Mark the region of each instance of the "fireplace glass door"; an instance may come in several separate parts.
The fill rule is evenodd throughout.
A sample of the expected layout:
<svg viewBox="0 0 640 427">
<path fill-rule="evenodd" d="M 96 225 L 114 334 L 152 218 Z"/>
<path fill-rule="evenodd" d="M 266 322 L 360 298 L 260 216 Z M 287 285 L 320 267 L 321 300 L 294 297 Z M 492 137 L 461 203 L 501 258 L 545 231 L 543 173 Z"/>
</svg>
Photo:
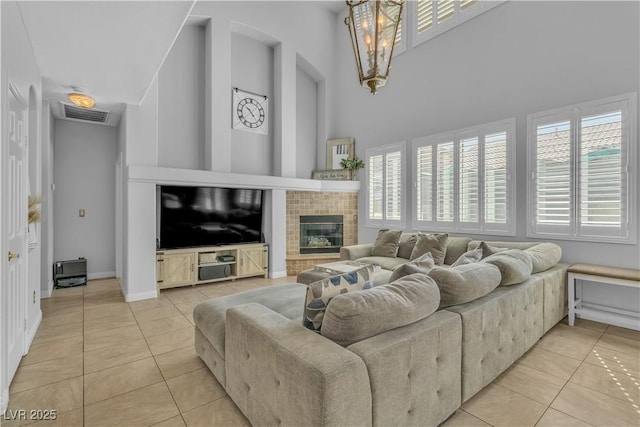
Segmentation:
<svg viewBox="0 0 640 427">
<path fill-rule="evenodd" d="M 309 216 L 300 216 L 300 254 L 333 253 L 339 253 L 340 249 L 343 245 L 343 215 L 313 215 Z"/>
</svg>

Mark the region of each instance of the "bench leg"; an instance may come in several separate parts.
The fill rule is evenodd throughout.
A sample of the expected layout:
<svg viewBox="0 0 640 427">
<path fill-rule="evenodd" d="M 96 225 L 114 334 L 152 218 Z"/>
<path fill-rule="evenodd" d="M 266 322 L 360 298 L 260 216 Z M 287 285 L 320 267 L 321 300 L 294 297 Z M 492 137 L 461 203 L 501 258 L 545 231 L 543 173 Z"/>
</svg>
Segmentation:
<svg viewBox="0 0 640 427">
<path fill-rule="evenodd" d="M 568 273 L 568 321 L 569 326 L 574 326 L 576 304 L 575 297 L 575 285 L 576 279 L 572 273 Z"/>
</svg>

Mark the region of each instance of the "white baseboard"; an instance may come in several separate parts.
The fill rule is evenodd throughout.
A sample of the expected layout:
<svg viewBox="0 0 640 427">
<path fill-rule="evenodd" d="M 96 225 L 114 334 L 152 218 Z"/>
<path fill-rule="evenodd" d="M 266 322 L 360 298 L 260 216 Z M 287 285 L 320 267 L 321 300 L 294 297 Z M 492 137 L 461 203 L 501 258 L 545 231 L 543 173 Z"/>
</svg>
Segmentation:
<svg viewBox="0 0 640 427">
<path fill-rule="evenodd" d="M 41 299 L 43 299 L 50 298 L 52 294 L 53 288 L 53 283 L 51 282 L 52 283 L 47 283 L 47 288 L 43 289 L 41 287 Z"/>
<path fill-rule="evenodd" d="M 132 293 L 126 294 L 124 295 L 125 299 L 126 302 L 130 302 L 142 300 L 149 299 L 157 298 L 157 293 L 154 289 L 154 291 L 143 292 L 137 293 Z"/>
<path fill-rule="evenodd" d="M 87 274 L 87 278 L 88 280 L 92 280 L 108 278 L 114 278 L 115 276 L 115 271 L 109 271 L 111 272 L 107 272 L 89 273 Z"/>
<path fill-rule="evenodd" d="M 40 324 L 42 320 L 42 311 L 38 309 L 38 312 L 36 320 L 33 325 L 27 333 L 26 337 L 25 338 L 25 349 L 24 354 L 26 355 L 28 352 L 37 332 L 39 328 Z"/>
<path fill-rule="evenodd" d="M 277 271 L 273 272 L 273 271 L 269 273 L 269 278 L 273 278 L 271 279 L 286 277 L 287 275 L 286 271 Z"/>
</svg>

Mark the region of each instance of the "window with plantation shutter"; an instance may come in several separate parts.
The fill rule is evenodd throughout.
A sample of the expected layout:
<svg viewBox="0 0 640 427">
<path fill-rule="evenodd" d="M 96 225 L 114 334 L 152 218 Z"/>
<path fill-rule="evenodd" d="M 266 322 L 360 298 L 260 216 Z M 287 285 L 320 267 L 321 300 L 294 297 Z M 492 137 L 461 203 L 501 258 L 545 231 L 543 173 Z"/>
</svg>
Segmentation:
<svg viewBox="0 0 640 427">
<path fill-rule="evenodd" d="M 515 207 L 514 184 L 511 180 L 515 149 L 515 118 L 501 121 L 438 135 L 420 138 L 413 141 L 414 176 L 414 199 L 415 204 L 412 214 L 413 228 L 420 230 L 444 230 L 488 234 L 515 235 Z"/>
<path fill-rule="evenodd" d="M 370 149 L 366 151 L 367 165 L 366 169 L 367 209 L 368 214 L 366 224 L 370 226 L 383 226 L 404 227 L 404 194 L 405 188 L 404 179 L 405 169 L 404 164 L 405 154 L 405 142 L 380 147 Z"/>
<path fill-rule="evenodd" d="M 635 136 L 636 94 L 626 95 L 535 114 L 528 116 L 529 149 L 528 158 L 529 183 L 528 188 L 528 235 L 532 237 L 552 237 L 558 239 L 634 243 L 637 214 L 635 200 L 629 185 L 634 182 Z"/>
<path fill-rule="evenodd" d="M 416 46 L 440 34 L 501 4 L 505 0 L 493 1 L 465 0 L 419 0 L 408 2 L 411 11 L 410 15 L 414 21 L 413 30 L 413 46 Z"/>
<path fill-rule="evenodd" d="M 420 146 L 416 148 L 416 219 L 419 221 L 432 221 L 433 215 L 432 210 L 434 206 L 432 202 L 433 193 L 432 189 L 433 179 L 433 148 L 430 144 L 425 146 Z"/>
</svg>

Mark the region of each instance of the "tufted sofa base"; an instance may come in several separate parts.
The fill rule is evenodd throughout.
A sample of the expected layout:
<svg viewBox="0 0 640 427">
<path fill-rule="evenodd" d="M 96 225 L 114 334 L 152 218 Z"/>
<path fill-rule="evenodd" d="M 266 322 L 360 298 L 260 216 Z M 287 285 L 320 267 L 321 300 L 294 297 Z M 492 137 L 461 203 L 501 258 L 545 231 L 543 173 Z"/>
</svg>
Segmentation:
<svg viewBox="0 0 640 427">
<path fill-rule="evenodd" d="M 447 308 L 447 310 L 459 314 L 462 321 L 462 402 L 466 401 L 491 382 L 536 343 L 543 336 L 543 279 L 536 274 L 519 285 L 500 287 L 490 294 L 469 303 Z"/>
<path fill-rule="evenodd" d="M 373 420 L 373 426 L 414 426 L 437 425 L 453 414 L 460 405 L 461 391 L 460 375 L 461 363 L 461 322 L 459 316 L 446 311 L 439 311 L 426 318 L 408 326 L 391 330 L 351 345 L 346 348 L 361 357 L 366 365 L 371 385 Z"/>
</svg>

